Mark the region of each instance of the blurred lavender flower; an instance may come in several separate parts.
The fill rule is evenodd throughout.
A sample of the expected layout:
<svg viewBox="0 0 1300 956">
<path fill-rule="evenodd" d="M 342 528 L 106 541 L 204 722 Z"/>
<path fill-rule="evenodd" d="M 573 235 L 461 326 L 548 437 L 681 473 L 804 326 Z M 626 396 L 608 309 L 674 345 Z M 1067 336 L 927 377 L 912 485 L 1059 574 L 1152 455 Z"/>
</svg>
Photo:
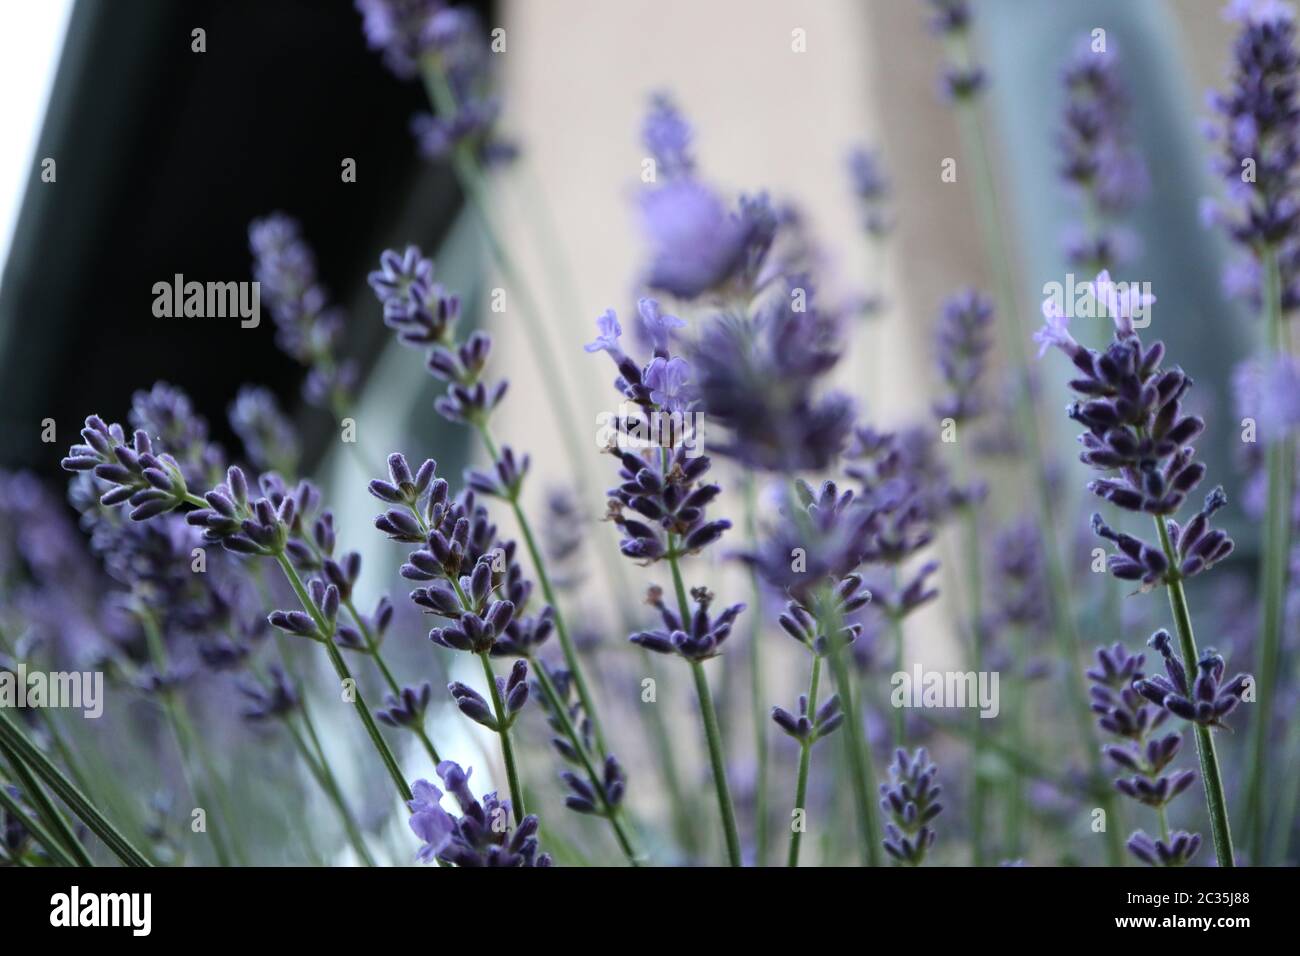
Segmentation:
<svg viewBox="0 0 1300 956">
<path fill-rule="evenodd" d="M 178 461 L 188 482 L 198 485 L 208 484 L 218 479 L 225 466 L 225 456 L 220 447 L 210 442 L 207 421 L 196 413 L 188 396 L 181 390 L 160 381 L 147 391 L 141 390 L 133 394 L 128 420 L 133 429 L 143 431 L 160 444 Z"/>
<path fill-rule="evenodd" d="M 784 294 L 770 297 L 757 308 L 752 318 L 724 315 L 709 319 L 690 353 L 701 410 L 708 421 L 729 430 L 725 443 L 714 443 L 719 452 L 749 466 L 787 473 L 805 470 L 823 471 L 843 450 L 855 417 L 854 403 L 847 393 L 825 389 L 826 378 L 844 353 L 840 317 L 817 308 L 810 276 L 794 275 L 787 278 Z"/>
<path fill-rule="evenodd" d="M 1168 839 L 1154 839 L 1139 831 L 1131 836 L 1127 844 L 1130 851 L 1139 859 L 1153 866 L 1182 866 L 1190 863 L 1197 853 L 1202 842 L 1199 834 L 1177 831 L 1173 832 Z"/>
<path fill-rule="evenodd" d="M 846 162 L 852 193 L 858 204 L 862 229 L 873 238 L 881 238 L 892 229 L 892 217 L 886 207 L 890 192 L 889 183 L 885 176 L 879 153 L 861 146 L 850 149 Z"/>
<path fill-rule="evenodd" d="M 950 49 L 968 58 L 969 52 L 968 36 L 971 24 L 971 14 L 968 0 L 928 0 L 933 12 L 929 25 L 932 32 L 946 41 Z M 983 68 L 958 58 L 953 53 L 947 65 L 943 78 L 943 89 L 949 99 L 957 101 L 974 97 L 983 89 L 986 80 Z"/>
<path fill-rule="evenodd" d="M 919 866 L 936 840 L 936 834 L 929 824 L 942 812 L 943 806 L 938 801 L 942 788 L 935 784 L 936 770 L 924 747 L 911 754 L 900 748 L 890 768 L 890 784 L 880 786 L 880 806 L 892 822 L 886 823 L 886 836 L 883 842 L 884 849 L 896 861 L 909 866 Z"/>
<path fill-rule="evenodd" d="M 1130 232 L 1112 222 L 1132 209 L 1149 188 L 1148 172 L 1141 156 L 1132 146 L 1128 120 L 1128 99 L 1120 73 L 1118 57 L 1113 49 L 1095 49 L 1091 35 L 1079 39 L 1062 75 L 1067 95 L 1059 140 L 1062 177 L 1077 190 L 1090 218 L 1101 220 L 1089 230 L 1081 227 L 1067 242 L 1067 259 L 1073 267 L 1100 271 L 1124 263 L 1135 251 L 1136 241 Z"/>
<path fill-rule="evenodd" d="M 253 722 L 264 722 L 277 719 L 284 719 L 298 708 L 300 699 L 292 681 L 279 665 L 271 665 L 267 682 L 243 681 L 237 687 L 250 703 L 240 714 L 247 720 Z"/>
<path fill-rule="evenodd" d="M 1030 519 L 1022 519 L 1005 528 L 994 537 L 991 550 L 994 566 L 993 608 L 994 625 L 1004 627 L 1021 627 L 1038 632 L 1049 626 L 1050 618 L 1042 538 L 1036 524 Z"/>
<path fill-rule="evenodd" d="M 455 817 L 440 807 L 443 791 L 426 780 L 418 780 L 412 786 L 413 799 L 407 804 L 411 812 L 409 823 L 412 830 L 424 843 L 416 858 L 427 863 L 437 859 L 449 864 L 465 867 L 488 867 L 551 866 L 550 855 L 539 852 L 537 837 L 539 822 L 535 815 L 527 815 L 514 827 L 510 827 L 510 801 L 498 799 L 495 792 L 485 795 L 481 802 L 472 795 L 468 785 L 470 774 L 454 762 L 442 761 L 436 769 L 445 787 L 460 807 L 461 817 Z"/>
<path fill-rule="evenodd" d="M 1297 79 L 1300 69 L 1294 43 L 1295 27 L 1290 5 L 1283 3 L 1236 2 L 1228 9 L 1241 26 L 1234 47 L 1229 90 L 1212 97 L 1212 105 L 1222 118 L 1222 128 L 1213 134 L 1224 150 L 1217 168 L 1227 184 L 1230 199 L 1237 208 L 1235 217 L 1225 223 L 1231 236 L 1244 246 L 1253 248 L 1262 243 L 1277 245 L 1293 237 L 1300 212 L 1296 199 L 1296 169 L 1300 156 L 1300 107 L 1297 103 Z"/>
<path fill-rule="evenodd" d="M 986 406 L 979 392 L 980 380 L 985 371 L 987 354 L 992 345 L 993 307 L 991 302 L 974 290 L 964 290 L 945 300 L 936 334 L 937 361 L 947 392 L 934 406 L 935 414 L 941 419 L 951 419 L 958 425 L 982 415 Z"/>
<path fill-rule="evenodd" d="M 249 243 L 254 258 L 253 272 L 277 327 L 277 345 L 309 371 L 303 393 L 309 403 L 339 413 L 350 403 L 359 375 L 356 363 L 338 356 L 346 316 L 340 308 L 330 306 L 328 293 L 319 280 L 314 253 L 302 237 L 300 223 L 288 216 L 278 212 L 252 222 L 249 228 Z"/>
<path fill-rule="evenodd" d="M 427 680 L 418 686 L 404 686 L 399 695 L 388 694 L 385 699 L 386 708 L 375 712 L 375 716 L 382 723 L 391 727 L 424 727 L 424 716 L 431 698 L 432 686 Z"/>
<path fill-rule="evenodd" d="M 854 584 L 843 597 L 855 606 L 849 609 L 855 610 L 872 600 L 869 591 L 858 597 L 861 580 L 852 574 L 862 563 L 869 545 L 868 539 L 874 527 L 875 513 L 858 499 L 851 489 L 841 490 L 833 481 L 826 481 L 816 490 L 800 479 L 795 483 L 793 495 L 786 491 L 778 508 L 779 519 L 766 529 L 758 547 L 740 555 L 766 582 L 780 593 L 793 597 L 798 604 L 809 607 L 819 592 L 837 589 L 847 580 Z"/>
<path fill-rule="evenodd" d="M 691 126 L 681 113 L 670 95 L 663 92 L 653 94 L 642 127 L 642 143 L 656 164 L 656 172 L 667 178 L 688 178 L 693 174 L 695 165 L 691 149 L 694 133 Z"/>
<path fill-rule="evenodd" d="M 251 465 L 259 471 L 273 471 L 291 475 L 297 472 L 301 451 L 296 431 L 281 409 L 272 391 L 260 386 L 242 386 L 228 411 L 228 417 L 232 428 L 242 443 Z"/>
</svg>

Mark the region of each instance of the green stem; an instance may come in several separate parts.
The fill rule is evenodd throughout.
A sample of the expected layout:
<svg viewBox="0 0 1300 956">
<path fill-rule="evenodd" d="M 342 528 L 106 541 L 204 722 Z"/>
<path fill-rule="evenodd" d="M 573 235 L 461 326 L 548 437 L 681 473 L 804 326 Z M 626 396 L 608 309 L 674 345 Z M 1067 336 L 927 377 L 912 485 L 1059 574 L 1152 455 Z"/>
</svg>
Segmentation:
<svg viewBox="0 0 1300 956">
<path fill-rule="evenodd" d="M 701 661 L 690 661 L 691 668 L 704 725 L 720 812 L 723 824 L 730 866 L 738 867 L 743 865 L 734 809 L 729 790 L 718 722 L 707 678 Z"/>
<path fill-rule="evenodd" d="M 318 757 L 289 714 L 282 721 L 301 757 L 319 786 L 338 813 L 348 839 L 365 865 L 373 867 L 375 863 L 365 845 L 364 839 L 333 775 L 322 753 Z M 315 741 L 316 735 L 306 708 L 305 696 L 299 687 L 299 707 L 304 725 Z M 264 681 L 268 677 L 254 660 L 250 666 L 255 676 Z"/>
<path fill-rule="evenodd" d="M 586 716 L 589 720 L 598 750 L 603 754 L 609 752 L 601 723 L 579 659 L 543 557 L 526 514 L 519 502 L 517 494 L 513 494 L 508 500 L 528 552 L 544 596 L 553 611 L 555 628 L 566 664 L 573 677 L 575 687 Z M 492 462 L 498 459 L 497 446 L 487 425 L 480 422 L 476 427 Z"/>
<path fill-rule="evenodd" d="M 1079 663 L 1079 640 L 1075 621 L 1069 580 L 1062 562 L 1063 549 L 1056 533 L 1057 516 L 1053 507 L 1054 498 L 1045 465 L 1044 447 L 1029 376 L 1025 328 L 1017 300 L 989 145 L 973 98 L 966 98 L 957 108 L 967 149 L 976 168 L 974 193 L 977 201 L 979 225 L 997 285 L 1003 337 L 1013 362 L 1020 428 L 1035 481 L 1041 528 L 1044 538 L 1049 590 L 1058 650 L 1066 666 L 1065 692 L 1080 744 L 1095 778 L 1104 779 L 1098 750 L 1093 744 L 1089 706 L 1080 681 L 1075 679 Z M 1107 827 L 1107 852 L 1110 865 L 1124 864 L 1123 836 L 1119 827 Z M 1114 796 L 1107 791 L 1100 802 L 1108 820 L 1117 819 Z"/>
<path fill-rule="evenodd" d="M 361 691 L 333 639 L 330 626 L 309 596 L 299 575 L 285 554 L 281 553 L 274 556 L 276 561 L 297 596 L 304 611 L 310 615 L 324 638 L 321 642 L 340 681 L 348 683 L 352 690 L 354 707 L 373 745 L 380 756 L 403 802 L 409 802 L 412 798 L 412 793 L 391 750 L 388 746 L 373 719 Z"/>
<path fill-rule="evenodd" d="M 967 504 L 962 510 L 965 553 L 963 562 L 968 576 L 967 585 L 972 669 L 977 675 L 982 674 L 984 661 L 981 561 L 978 516 L 973 505 Z M 974 710 L 972 793 L 971 801 L 973 862 L 975 866 L 985 866 L 985 808 L 988 785 L 983 773 L 984 722 L 978 710 Z"/>
<path fill-rule="evenodd" d="M 756 612 L 763 607 L 762 589 L 757 572 L 750 566 L 749 573 L 755 613 L 751 614 L 750 673 L 751 718 L 754 725 L 756 762 L 754 827 L 755 831 L 755 864 L 760 867 L 766 865 L 768 812 L 767 799 L 768 758 L 769 752 L 767 736 L 769 725 L 763 680 L 762 615 Z M 749 475 L 744 483 L 746 533 L 751 543 L 757 544 L 756 514 L 757 510 L 755 482 Z"/>
<path fill-rule="evenodd" d="M 1230 828 L 1222 778 L 1213 737 L 1209 729 L 1198 723 L 1194 725 L 1198 755 L 1217 860 L 1220 867 L 1235 866 Z M 1195 682 L 1199 657 L 1187 602 L 1181 579 L 1176 570 L 1178 562 L 1164 522 L 1160 516 L 1153 516 L 1162 546 L 1170 567 L 1170 579 L 1167 585 L 1170 606 L 1177 630 L 1186 673 L 1187 686 L 1191 687 Z"/>
<path fill-rule="evenodd" d="M 526 814 L 522 790 L 519 783 L 515 759 L 504 706 L 487 651 L 483 651 L 479 655 L 490 692 L 512 801 L 513 813 L 516 823 L 520 823 Z"/>
<path fill-rule="evenodd" d="M 792 827 L 787 862 L 788 867 L 798 867 L 802 834 L 807 824 L 806 798 L 813 739 L 805 739 L 800 742 L 800 757 L 798 766 L 794 810 L 803 813 L 803 819 L 800 827 Z M 814 650 L 807 700 L 807 713 L 811 721 L 816 713 L 821 664 L 821 657 Z"/>
<path fill-rule="evenodd" d="M 502 276 L 524 302 L 524 313 L 530 318 L 522 323 L 540 372 L 550 383 L 542 391 L 551 408 L 571 462 L 585 461 L 587 450 L 580 447 L 576 430 L 564 425 L 580 421 L 568 391 L 567 376 L 559 373 L 564 367 L 553 347 L 542 320 L 542 311 L 528 284 L 492 225 L 485 177 L 469 146 L 463 143 L 454 148 L 451 156 L 453 169 L 482 226 L 485 240 Z M 449 119 L 457 113 L 455 98 L 437 62 L 426 57 L 421 72 L 428 96 L 440 113 Z M 574 469 L 574 479 L 582 485 L 581 470 Z"/>
<path fill-rule="evenodd" d="M 182 774 L 193 798 L 201 804 L 209 804 L 209 787 L 221 816 L 220 821 L 209 830 L 215 855 L 219 865 L 227 868 L 232 862 L 231 853 L 225 838 L 226 826 L 233 827 L 235 818 L 227 801 L 216 795 L 218 777 L 209 762 L 204 760 L 204 786 L 199 785 L 199 775 L 194 772 L 192 761 L 196 753 L 195 733 L 175 695 L 171 688 L 162 686 L 158 694 L 177 748 Z M 159 678 L 164 679 L 168 666 L 167 655 L 157 619 L 152 610 L 137 600 L 135 611 L 145 633 L 150 657 Z M 241 854 L 240 864 L 247 865 Z"/>
<path fill-rule="evenodd" d="M 60 866 L 71 867 L 83 865 L 71 857 L 64 843 L 50 833 L 42 821 L 42 815 L 38 812 L 36 817 L 31 817 L 8 791 L 4 784 L 0 782 L 0 805 L 15 819 L 21 821 L 23 827 L 45 848 L 51 859 Z M 21 766 L 18 758 L 5 748 L 0 747 L 0 755 L 4 755 L 15 768 Z M 17 862 L 19 857 L 8 857 L 12 862 Z M 20 775 L 15 770 L 15 777 Z"/>
<path fill-rule="evenodd" d="M 864 737 L 862 720 L 864 715 L 858 710 L 851 676 L 838 637 L 840 626 L 837 614 L 831 620 L 818 622 L 821 632 L 827 636 L 827 656 L 845 714 L 845 747 L 850 767 L 864 862 L 868 866 L 880 866 L 881 860 L 874 776 L 868 745 Z"/>
<path fill-rule="evenodd" d="M 93 862 L 86 849 L 78 839 L 65 818 L 32 775 L 31 771 L 10 747 L 0 747 L 22 792 L 26 794 L 29 802 L 47 828 L 51 831 L 72 862 L 81 867 L 94 867 Z"/>
<path fill-rule="evenodd" d="M 569 716 L 568 710 L 544 665 L 536 659 L 530 657 L 529 662 L 552 711 L 560 722 L 562 731 L 577 754 L 592 787 L 601 801 L 602 815 L 610 822 L 621 850 L 632 866 L 640 866 L 640 861 L 624 825 L 619 807 L 609 803 L 602 778 L 594 767 L 584 742 Z"/>
<path fill-rule="evenodd" d="M 1013 656 L 1015 671 L 1012 703 L 1011 749 L 1022 752 L 1027 749 L 1025 720 L 1028 713 L 1028 693 L 1031 686 L 1025 677 L 1028 663 L 1028 643 L 1025 625 L 1012 625 Z M 1012 773 L 1007 780 L 1007 839 L 1009 852 L 1016 857 L 1022 852 L 1022 836 L 1025 812 L 1025 796 L 1023 784 L 1018 775 Z M 977 719 L 977 733 L 979 728 Z"/>
<path fill-rule="evenodd" d="M 1267 833 L 1265 795 L 1269 765 L 1267 746 L 1276 696 L 1275 691 L 1280 668 L 1290 561 L 1290 532 L 1296 450 L 1293 437 L 1288 436 L 1271 442 L 1266 451 L 1268 484 L 1263 570 L 1263 605 L 1256 676 L 1258 706 L 1254 716 L 1246 795 L 1246 824 L 1252 864 L 1259 865 L 1264 859 Z M 1280 275 L 1277 251 L 1268 246 L 1261 255 L 1264 268 L 1264 306 L 1270 350 L 1277 356 L 1286 352 L 1282 323 Z"/>
<path fill-rule="evenodd" d="M 351 597 L 342 603 L 361 634 L 369 656 L 372 657 L 391 693 L 397 700 L 401 698 L 402 689 L 383 657 L 378 643 L 364 616 L 358 612 Z M 436 767 L 441 762 L 441 758 L 428 735 L 421 720 L 419 724 L 413 725 L 412 729 L 421 742 L 427 754 Z"/>
<path fill-rule="evenodd" d="M 905 672 L 905 639 L 902 616 L 887 610 L 886 615 L 893 646 L 895 667 L 895 673 Z M 894 747 L 899 748 L 904 746 L 905 730 L 905 716 L 903 707 L 894 707 L 892 717 Z M 891 590 L 897 593 L 897 571 L 895 567 L 891 571 L 892 581 Z"/>
<path fill-rule="evenodd" d="M 690 663 L 703 722 L 730 865 L 736 868 L 743 865 L 734 808 L 729 790 L 717 716 L 707 678 L 701 662 L 692 660 Z M 681 625 L 687 627 L 691 618 L 686 592 L 675 547 L 674 536 L 670 534 L 668 538 L 668 559 L 677 599 Z"/>
<path fill-rule="evenodd" d="M 130 842 L 41 751 L 32 744 L 4 710 L 0 707 L 0 744 L 15 752 L 87 826 L 125 865 L 146 867 L 152 865 Z"/>
</svg>

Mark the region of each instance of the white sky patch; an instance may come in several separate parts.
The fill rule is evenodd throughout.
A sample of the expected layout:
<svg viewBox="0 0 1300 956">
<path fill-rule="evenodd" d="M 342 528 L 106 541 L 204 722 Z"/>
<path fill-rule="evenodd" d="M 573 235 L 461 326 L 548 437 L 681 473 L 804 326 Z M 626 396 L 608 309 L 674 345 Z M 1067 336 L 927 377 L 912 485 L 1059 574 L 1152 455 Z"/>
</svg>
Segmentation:
<svg viewBox="0 0 1300 956">
<path fill-rule="evenodd" d="M 0 0 L 0 115 L 0 265 L 6 261 L 24 194 L 35 176 L 35 152 L 73 3 L 69 0 L 42 0 L 36 3 L 17 0 Z"/>
</svg>

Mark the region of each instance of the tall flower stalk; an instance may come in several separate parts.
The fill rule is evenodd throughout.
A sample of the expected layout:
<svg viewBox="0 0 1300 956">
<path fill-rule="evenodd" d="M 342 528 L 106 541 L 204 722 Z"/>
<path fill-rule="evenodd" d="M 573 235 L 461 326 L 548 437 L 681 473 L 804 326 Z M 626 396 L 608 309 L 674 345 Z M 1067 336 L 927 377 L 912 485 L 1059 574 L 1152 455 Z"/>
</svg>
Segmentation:
<svg viewBox="0 0 1300 956">
<path fill-rule="evenodd" d="M 470 426 L 478 434 L 492 462 L 492 471 L 471 470 L 465 475 L 470 496 L 450 502 L 446 482 L 434 477 L 435 464 L 429 460 L 414 475 L 400 455 L 389 456 L 390 481 L 372 481 L 371 494 L 395 506 L 377 519 L 376 525 L 392 539 L 425 545 L 432 555 L 424 567 L 412 560 L 402 572 L 417 580 L 430 580 L 437 563 L 448 581 L 458 572 L 463 554 L 449 562 L 442 549 L 455 542 L 457 516 L 475 522 L 478 554 L 489 548 L 496 528 L 487 531 L 487 521 L 471 495 L 475 493 L 506 502 L 514 516 L 547 605 L 531 623 L 508 622 L 503 642 L 488 644 L 493 653 L 507 653 L 530 661 L 548 710 L 565 739 L 560 754 L 583 769 L 585 778 L 565 777 L 579 800 L 569 806 L 607 818 L 628 861 L 640 863 L 620 807 L 625 787 L 621 766 L 608 748 L 591 694 L 535 532 L 520 499 L 530 460 L 495 442 L 489 417 L 507 393 L 507 381 L 488 382 L 483 378 L 492 347 L 491 336 L 478 330 L 457 345 L 453 339 L 460 311 L 459 299 L 433 281 L 433 263 L 412 246 L 401 253 L 386 251 L 369 281 L 384 309 L 384 320 L 405 346 L 426 349 L 428 370 L 449 386 L 434 407 L 445 419 Z M 553 631 L 558 637 L 570 680 L 580 701 L 583 725 L 590 728 L 592 739 L 586 740 L 568 716 L 568 707 L 545 664 L 533 658 L 538 645 Z M 509 541 L 497 550 L 510 558 L 492 573 L 511 575 L 515 545 Z M 515 577 L 514 605 L 521 610 L 532 588 Z M 426 609 L 446 616 L 446 602 L 422 603 Z M 452 617 L 465 609 L 451 607 Z M 509 740 L 503 735 L 503 753 Z"/>
<path fill-rule="evenodd" d="M 1211 681 L 1197 675 L 1215 655 L 1199 656 L 1183 582 L 1210 569 L 1233 551 L 1233 542 L 1223 531 L 1211 528 L 1209 519 L 1228 503 L 1221 487 L 1205 497 L 1204 507 L 1182 527 L 1173 518 L 1207 472 L 1204 465 L 1194 460 L 1193 440 L 1204 430 L 1204 421 L 1181 410 L 1192 381 L 1178 368 L 1161 370 L 1165 349 L 1161 341 L 1145 347 L 1137 332 L 1134 319 L 1147 316 L 1154 298 L 1133 287 L 1119 287 L 1103 272 L 1089 290 L 1100 314 L 1114 320 L 1115 338 L 1103 353 L 1083 347 L 1069 334 L 1069 319 L 1054 299 L 1044 302 L 1045 325 L 1034 337 L 1044 353 L 1050 347 L 1061 349 L 1081 375 L 1069 384 L 1080 400 L 1071 405 L 1068 416 L 1083 425 L 1081 460 L 1105 476 L 1089 482 L 1088 490 L 1121 509 L 1151 515 L 1158 537 L 1158 545 L 1110 528 L 1098 513 L 1092 518 L 1093 532 L 1118 548 L 1108 561 L 1110 573 L 1121 580 L 1140 582 L 1143 588 L 1166 587 L 1182 653 L 1183 680 L 1156 702 L 1170 710 L 1175 691 L 1198 702 L 1194 717 L 1198 753 L 1218 865 L 1235 865 L 1222 777 L 1211 728 L 1219 726 L 1217 709 L 1206 719 L 1199 706 L 1208 693 L 1213 704 L 1223 663 Z"/>
<path fill-rule="evenodd" d="M 929 0 L 935 9 L 931 27 L 946 40 L 948 64 L 942 85 L 958 113 L 966 155 L 975 168 L 974 193 L 984 250 L 989 257 L 1002 317 L 1003 342 L 1013 368 L 1016 413 L 1034 481 L 1045 546 L 1054 624 L 1060 654 L 1071 673 L 1080 661 L 1081 650 L 1068 576 L 1063 561 L 1063 546 L 1055 530 L 1055 500 L 1047 471 L 1046 445 L 1043 440 L 1031 380 L 1023 326 L 990 146 L 978 100 L 988 81 L 985 71 L 975 60 L 970 37 L 971 15 L 968 0 Z M 1100 777 L 1101 765 L 1090 742 L 1088 704 L 1077 683 L 1067 680 L 1065 691 L 1079 742 L 1089 760 L 1094 776 Z M 1110 862 L 1116 866 L 1122 859 L 1122 845 L 1112 836 L 1107 847 Z M 1114 809 L 1114 800 L 1107 793 L 1103 807 L 1110 814 Z"/>
<path fill-rule="evenodd" d="M 1226 183 L 1231 211 L 1215 208 L 1212 214 L 1247 255 L 1247 268 L 1265 321 L 1265 354 L 1269 362 L 1278 362 L 1291 351 L 1286 322 L 1287 312 L 1293 308 L 1294 254 L 1300 231 L 1300 114 L 1297 110 L 1300 61 L 1295 48 L 1294 10 L 1288 3 L 1234 2 L 1229 11 L 1240 23 L 1227 90 L 1214 98 L 1213 105 L 1222 118 L 1222 127 L 1213 134 L 1222 149 L 1217 168 Z M 1257 864 L 1263 861 L 1267 829 L 1264 794 L 1269 767 L 1265 749 L 1276 705 L 1290 561 L 1292 496 L 1294 492 L 1296 447 L 1294 434 L 1266 436 L 1268 489 L 1262 569 L 1262 611 L 1258 644 L 1259 708 L 1253 723 L 1245 818 L 1250 859 Z"/>
</svg>

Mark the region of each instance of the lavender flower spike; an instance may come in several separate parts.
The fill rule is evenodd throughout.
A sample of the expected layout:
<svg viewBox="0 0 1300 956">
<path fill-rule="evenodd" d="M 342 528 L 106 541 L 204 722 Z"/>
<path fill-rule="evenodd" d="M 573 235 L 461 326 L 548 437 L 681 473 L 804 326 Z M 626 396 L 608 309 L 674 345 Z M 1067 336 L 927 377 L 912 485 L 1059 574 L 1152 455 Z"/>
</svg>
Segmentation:
<svg viewBox="0 0 1300 956">
<path fill-rule="evenodd" d="M 880 807 L 892 821 L 886 824 L 886 836 L 883 842 L 884 850 L 902 865 L 919 866 L 935 843 L 936 834 L 930 825 L 944 807 L 937 801 L 942 788 L 935 784 L 936 768 L 931 762 L 924 747 L 911 754 L 900 748 L 890 769 L 891 784 L 880 786 Z"/>
</svg>

